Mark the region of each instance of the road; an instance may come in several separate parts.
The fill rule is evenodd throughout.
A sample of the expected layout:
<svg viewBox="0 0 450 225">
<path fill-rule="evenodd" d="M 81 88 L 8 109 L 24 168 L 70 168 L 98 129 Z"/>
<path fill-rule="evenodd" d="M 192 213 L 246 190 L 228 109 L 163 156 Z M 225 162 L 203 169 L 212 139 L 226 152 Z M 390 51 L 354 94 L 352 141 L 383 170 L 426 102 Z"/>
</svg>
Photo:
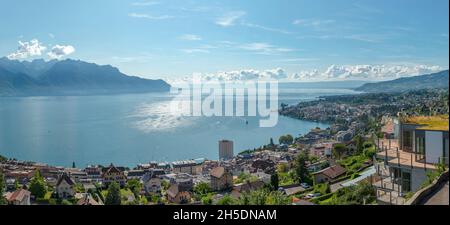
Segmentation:
<svg viewBox="0 0 450 225">
<path fill-rule="evenodd" d="M 331 192 L 335 192 L 344 187 L 340 185 L 349 181 L 347 180 L 345 180 L 334 184 L 331 184 L 330 187 Z"/>
<path fill-rule="evenodd" d="M 425 202 L 425 205 L 449 205 L 449 182 L 448 182 L 440 188 L 436 193 Z"/>
</svg>

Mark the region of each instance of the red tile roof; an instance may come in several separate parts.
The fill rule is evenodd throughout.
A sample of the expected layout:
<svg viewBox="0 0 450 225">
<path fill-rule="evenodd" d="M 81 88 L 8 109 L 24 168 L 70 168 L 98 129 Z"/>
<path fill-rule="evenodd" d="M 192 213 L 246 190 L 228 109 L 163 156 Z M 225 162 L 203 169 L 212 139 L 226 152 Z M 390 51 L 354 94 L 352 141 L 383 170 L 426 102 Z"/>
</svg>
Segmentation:
<svg viewBox="0 0 450 225">
<path fill-rule="evenodd" d="M 16 201 L 22 201 L 26 196 L 30 196 L 31 194 L 32 193 L 24 189 L 21 189 L 14 192 L 9 195 L 7 195 L 7 201 L 11 202 Z"/>
<path fill-rule="evenodd" d="M 321 173 L 332 179 L 334 179 L 340 176 L 346 172 L 346 169 L 339 165 L 334 165 L 322 170 L 315 173 L 313 174 L 317 174 Z"/>
</svg>

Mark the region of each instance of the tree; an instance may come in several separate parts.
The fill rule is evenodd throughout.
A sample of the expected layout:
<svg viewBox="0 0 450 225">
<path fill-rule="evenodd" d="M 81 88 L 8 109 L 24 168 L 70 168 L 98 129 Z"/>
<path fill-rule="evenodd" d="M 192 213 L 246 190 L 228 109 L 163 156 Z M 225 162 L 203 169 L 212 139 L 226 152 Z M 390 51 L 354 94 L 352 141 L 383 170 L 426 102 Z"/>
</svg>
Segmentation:
<svg viewBox="0 0 450 225">
<path fill-rule="evenodd" d="M 278 190 L 279 186 L 279 180 L 278 173 L 275 173 L 271 175 L 271 184 L 270 182 L 272 190 Z"/>
<path fill-rule="evenodd" d="M 72 168 L 76 168 L 75 162 L 72 163 Z"/>
<path fill-rule="evenodd" d="M 261 190 L 257 190 L 249 192 L 245 192 L 240 196 L 239 203 L 242 205 L 266 205 L 266 203 L 268 196 L 268 192 L 263 189 Z"/>
<path fill-rule="evenodd" d="M 142 185 L 140 181 L 136 179 L 131 179 L 127 181 L 127 183 L 126 187 L 130 190 L 132 191 L 136 198 L 139 198 L 140 192 L 142 189 Z"/>
<path fill-rule="evenodd" d="M 364 149 L 364 140 L 362 136 L 358 134 L 358 135 L 355 136 L 353 140 L 356 142 L 356 148 L 357 148 L 356 150 L 358 155 L 362 153 Z"/>
<path fill-rule="evenodd" d="M 217 205 L 234 205 L 235 203 L 235 201 L 230 195 L 226 194 L 225 196 L 220 199 L 217 203 Z"/>
<path fill-rule="evenodd" d="M 1 155 L 0 156 L 0 162 L 2 163 L 7 161 L 8 159 L 5 157 Z"/>
<path fill-rule="evenodd" d="M 290 201 L 289 197 L 278 191 L 274 191 L 270 193 L 266 200 L 266 205 L 289 205 L 291 201 Z"/>
<path fill-rule="evenodd" d="M 347 150 L 346 145 L 342 143 L 337 143 L 339 144 L 335 144 L 333 148 L 333 154 L 335 157 L 336 158 L 341 159 L 341 157 Z"/>
<path fill-rule="evenodd" d="M 120 187 L 118 183 L 117 182 L 113 182 L 109 185 L 108 190 L 108 192 L 105 200 L 105 204 L 108 205 L 120 205 L 121 203 L 121 198 Z"/>
<path fill-rule="evenodd" d="M 41 174 L 39 170 L 36 170 L 34 177 L 31 180 L 29 190 L 33 196 L 34 195 L 37 198 L 42 198 L 45 196 L 47 189 L 46 184 L 43 177 L 42 178 Z"/>
<path fill-rule="evenodd" d="M 61 205 L 73 205 L 72 202 L 69 201 L 65 199 L 61 201 Z"/>
<path fill-rule="evenodd" d="M 160 203 L 161 199 L 161 197 L 157 194 L 155 194 L 151 196 L 151 201 L 154 203 Z"/>
<path fill-rule="evenodd" d="M 309 181 L 309 172 L 306 165 L 306 162 L 308 158 L 308 156 L 305 152 L 301 152 L 296 158 L 294 167 L 296 178 L 298 181 L 299 182 L 305 182 Z"/>
<path fill-rule="evenodd" d="M 310 158 L 309 159 L 310 163 L 314 163 L 319 161 L 319 158 L 317 156 L 313 155 L 312 155 L 308 157 Z"/>
<path fill-rule="evenodd" d="M 201 200 L 202 204 L 205 205 L 212 205 L 213 199 L 212 201 L 212 197 L 209 193 L 208 195 L 202 197 Z"/>
<path fill-rule="evenodd" d="M 288 172 L 288 167 L 286 163 L 279 163 L 277 166 L 277 172 L 282 173 Z"/>
<path fill-rule="evenodd" d="M 365 203 L 369 203 L 375 201 L 376 197 L 376 193 L 375 189 L 370 183 L 366 182 L 362 182 L 357 185 L 353 186 L 347 187 L 342 188 L 337 191 L 332 199 L 328 204 L 335 205 L 362 205 L 365 201 Z"/>
<path fill-rule="evenodd" d="M 242 205 L 287 205 L 290 203 L 290 199 L 285 195 L 282 193 L 278 191 L 274 191 L 270 192 L 264 189 L 259 189 L 261 190 L 250 191 L 252 192 L 246 192 L 241 195 L 239 199 L 239 204 Z"/>
<path fill-rule="evenodd" d="M 19 190 L 21 186 L 20 185 L 17 179 L 16 178 L 14 185 L 15 190 Z"/>
<path fill-rule="evenodd" d="M 286 144 L 288 145 L 293 143 L 294 139 L 292 135 L 288 134 L 286 135 L 280 136 L 279 141 L 280 144 Z"/>
<path fill-rule="evenodd" d="M 162 180 L 161 182 L 161 186 L 163 189 L 164 190 L 168 190 L 170 186 L 170 183 L 166 180 Z"/>
<path fill-rule="evenodd" d="M 273 138 L 270 138 L 270 142 L 269 146 L 272 147 L 274 146 L 274 143 Z"/>
<path fill-rule="evenodd" d="M 0 205 L 5 205 L 6 203 L 6 199 L 3 197 L 4 191 L 5 186 L 4 177 L 3 173 L 0 170 Z"/>
<path fill-rule="evenodd" d="M 316 184 L 314 187 L 314 193 L 319 193 L 323 195 L 330 193 L 331 193 L 331 188 L 329 184 L 327 183 L 322 183 L 320 184 Z"/>
<path fill-rule="evenodd" d="M 195 194 L 196 194 L 203 197 L 204 196 L 211 192 L 212 192 L 212 190 L 209 184 L 204 182 L 201 182 L 195 186 L 193 190 Z"/>
</svg>

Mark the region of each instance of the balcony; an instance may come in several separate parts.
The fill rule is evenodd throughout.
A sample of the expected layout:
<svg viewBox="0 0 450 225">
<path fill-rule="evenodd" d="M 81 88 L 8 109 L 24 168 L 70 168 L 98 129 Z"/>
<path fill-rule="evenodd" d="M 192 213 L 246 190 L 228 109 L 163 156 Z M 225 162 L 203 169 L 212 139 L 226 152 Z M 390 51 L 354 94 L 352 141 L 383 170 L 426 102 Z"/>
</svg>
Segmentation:
<svg viewBox="0 0 450 225">
<path fill-rule="evenodd" d="M 432 169 L 437 169 L 436 165 L 431 163 L 426 163 L 422 155 L 411 152 L 400 150 L 398 147 L 398 141 L 395 139 L 387 140 L 389 139 L 380 139 L 378 149 L 377 158 L 384 159 L 389 166 L 417 168 Z"/>
</svg>

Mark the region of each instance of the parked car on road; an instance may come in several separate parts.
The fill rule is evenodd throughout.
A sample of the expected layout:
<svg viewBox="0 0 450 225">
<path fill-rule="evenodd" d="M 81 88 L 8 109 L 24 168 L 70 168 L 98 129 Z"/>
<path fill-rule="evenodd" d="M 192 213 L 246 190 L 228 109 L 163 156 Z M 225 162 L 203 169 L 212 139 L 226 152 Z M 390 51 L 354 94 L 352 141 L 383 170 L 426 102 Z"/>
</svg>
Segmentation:
<svg viewBox="0 0 450 225">
<path fill-rule="evenodd" d="M 309 189 L 310 187 L 310 185 L 306 183 L 302 183 L 299 185 L 305 189 Z"/>
<path fill-rule="evenodd" d="M 311 193 L 307 194 L 305 198 L 308 199 L 310 199 L 318 197 L 322 194 L 319 193 Z"/>
</svg>

